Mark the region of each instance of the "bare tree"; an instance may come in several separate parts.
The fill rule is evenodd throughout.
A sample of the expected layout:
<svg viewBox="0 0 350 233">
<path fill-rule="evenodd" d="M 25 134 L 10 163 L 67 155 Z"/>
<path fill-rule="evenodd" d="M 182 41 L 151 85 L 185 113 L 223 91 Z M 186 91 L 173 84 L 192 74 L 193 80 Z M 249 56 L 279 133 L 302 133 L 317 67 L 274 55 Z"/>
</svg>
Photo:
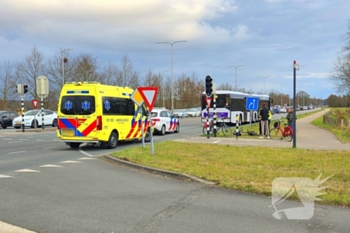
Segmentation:
<svg viewBox="0 0 350 233">
<path fill-rule="evenodd" d="M 139 84 L 139 76 L 137 72 L 133 70 L 133 66 L 131 61 L 128 59 L 127 55 L 124 55 L 121 61 L 122 68 L 122 72 L 123 82 L 121 85 L 122 86 L 128 86 L 132 88 L 136 88 Z"/>
<path fill-rule="evenodd" d="M 101 76 L 98 72 L 99 64 L 98 66 L 97 59 L 88 54 L 82 54 L 73 62 L 75 63 L 74 70 L 74 76 L 72 81 L 83 81 L 81 82 L 88 81 L 99 81 L 101 80 Z"/>
<path fill-rule="evenodd" d="M 337 90 L 340 93 L 350 94 L 350 55 L 344 56 L 346 55 L 343 56 L 338 58 L 336 63 L 334 63 L 333 67 L 333 71 L 331 75 L 331 79 Z"/>
<path fill-rule="evenodd" d="M 46 75 L 45 65 L 43 59 L 44 61 L 44 58 L 41 52 L 37 50 L 38 49 L 34 46 L 31 51 L 31 55 L 27 56 L 23 62 L 18 63 L 17 68 L 16 74 L 19 79 L 18 81 L 20 81 L 24 84 L 28 85 L 28 94 L 34 98 L 37 99 L 36 87 L 36 79 L 41 75 Z"/>
<path fill-rule="evenodd" d="M 217 87 L 218 90 L 228 90 L 233 91 L 235 89 L 231 84 L 227 82 L 228 83 L 223 83 L 218 86 Z"/>
<path fill-rule="evenodd" d="M 68 51 L 66 52 L 67 56 L 63 56 L 63 49 L 61 49 L 59 53 L 55 55 L 53 59 L 48 61 L 48 65 L 47 72 L 50 83 L 54 88 L 58 88 L 61 89 L 66 82 L 72 81 L 72 80 L 74 76 L 73 74 L 76 60 L 75 60 L 70 56 L 69 55 Z M 63 76 L 63 72 L 64 70 L 64 74 Z"/>
<path fill-rule="evenodd" d="M 350 21 L 349 19 L 348 26 L 348 31 L 345 36 L 346 36 L 345 40 L 346 40 L 345 44 L 342 50 L 342 52 L 337 59 L 338 60 L 334 63 L 331 76 L 331 80 L 332 80 L 335 87 L 339 93 L 341 93 L 350 94 Z"/>
<path fill-rule="evenodd" d="M 0 67 L 0 97 L 2 100 L 2 104 L 1 109 L 7 109 L 7 104 L 8 100 L 15 98 L 17 96 L 16 89 L 16 81 L 14 73 L 15 72 L 14 67 L 14 65 L 9 61 L 5 61 Z"/>
<path fill-rule="evenodd" d="M 118 85 L 118 83 L 122 83 L 122 73 L 118 68 L 118 67 L 110 62 L 108 64 L 103 67 L 103 71 L 100 78 L 101 78 L 100 82 L 107 85 Z"/>
<path fill-rule="evenodd" d="M 297 99 L 298 97 L 298 104 L 303 106 L 307 105 L 308 101 L 309 103 L 310 95 L 308 94 L 304 91 L 299 91 L 296 94 Z"/>
</svg>

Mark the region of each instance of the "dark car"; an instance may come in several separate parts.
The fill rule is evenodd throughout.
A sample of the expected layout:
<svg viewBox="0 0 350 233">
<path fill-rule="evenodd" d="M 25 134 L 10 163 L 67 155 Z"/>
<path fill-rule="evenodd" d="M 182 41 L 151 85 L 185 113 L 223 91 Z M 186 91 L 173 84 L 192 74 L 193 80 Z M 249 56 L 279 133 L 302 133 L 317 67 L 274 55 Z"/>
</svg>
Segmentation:
<svg viewBox="0 0 350 233">
<path fill-rule="evenodd" d="M 5 129 L 9 126 L 12 126 L 12 122 L 14 118 L 18 117 L 18 113 L 14 111 L 0 111 L 0 127 L 4 129 Z"/>
</svg>

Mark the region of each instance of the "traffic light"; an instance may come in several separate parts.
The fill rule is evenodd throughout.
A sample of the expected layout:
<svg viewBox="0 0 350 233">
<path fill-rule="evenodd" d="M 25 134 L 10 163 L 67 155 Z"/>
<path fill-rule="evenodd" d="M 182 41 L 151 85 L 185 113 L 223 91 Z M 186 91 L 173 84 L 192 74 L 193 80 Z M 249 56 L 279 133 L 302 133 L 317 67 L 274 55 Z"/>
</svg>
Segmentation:
<svg viewBox="0 0 350 233">
<path fill-rule="evenodd" d="M 28 85 L 23 85 L 23 92 L 25 95 L 28 91 Z"/>
<path fill-rule="evenodd" d="M 206 87 L 206 94 L 207 96 L 211 96 L 213 91 L 213 90 L 212 86 L 213 88 L 212 79 L 208 74 L 205 79 Z"/>
</svg>

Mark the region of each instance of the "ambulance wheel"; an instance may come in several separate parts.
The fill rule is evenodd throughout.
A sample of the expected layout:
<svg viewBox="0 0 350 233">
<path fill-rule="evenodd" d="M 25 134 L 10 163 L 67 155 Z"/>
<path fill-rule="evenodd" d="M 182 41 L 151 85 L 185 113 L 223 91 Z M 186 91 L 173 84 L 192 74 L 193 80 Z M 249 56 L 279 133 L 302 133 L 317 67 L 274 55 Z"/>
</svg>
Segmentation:
<svg viewBox="0 0 350 233">
<path fill-rule="evenodd" d="M 111 149 L 113 149 L 117 147 L 118 141 L 118 137 L 117 133 L 113 132 L 112 132 L 109 138 L 108 144 L 108 148 Z"/>
<path fill-rule="evenodd" d="M 165 135 L 166 131 L 165 125 L 163 125 L 160 132 L 161 135 Z"/>
<path fill-rule="evenodd" d="M 81 143 L 69 143 L 69 146 L 72 148 L 78 148 L 79 147 Z"/>
</svg>

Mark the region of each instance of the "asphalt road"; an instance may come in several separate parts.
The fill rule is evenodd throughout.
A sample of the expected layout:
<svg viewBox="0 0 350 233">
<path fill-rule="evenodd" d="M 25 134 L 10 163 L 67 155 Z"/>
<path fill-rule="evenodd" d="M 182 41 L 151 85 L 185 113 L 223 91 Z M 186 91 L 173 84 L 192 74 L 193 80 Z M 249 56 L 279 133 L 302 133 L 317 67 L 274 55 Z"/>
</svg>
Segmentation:
<svg viewBox="0 0 350 233">
<path fill-rule="evenodd" d="M 9 129 L 0 131 L 0 220 L 18 226 L 37 232 L 172 232 L 313 232 L 350 232 L 349 209 L 316 205 L 314 216 L 308 220 L 278 220 L 273 217 L 274 209 L 271 204 L 271 198 L 228 190 L 192 181 L 176 180 L 171 178 L 147 173 L 108 163 L 100 159 L 99 156 L 114 151 L 88 147 L 77 150 L 72 149 L 57 140 L 53 131 L 37 132 L 16 132 Z M 155 136 L 154 141 L 172 140 L 200 135 L 202 124 L 199 118 L 181 119 L 181 130 L 179 134 L 168 134 L 164 136 Z M 141 143 L 122 143 L 114 150 L 118 150 L 131 146 L 141 146 Z M 302 206 L 299 202 L 286 201 L 285 203 L 289 208 Z M 155 151 L 155 156 L 160 156 Z"/>
</svg>

